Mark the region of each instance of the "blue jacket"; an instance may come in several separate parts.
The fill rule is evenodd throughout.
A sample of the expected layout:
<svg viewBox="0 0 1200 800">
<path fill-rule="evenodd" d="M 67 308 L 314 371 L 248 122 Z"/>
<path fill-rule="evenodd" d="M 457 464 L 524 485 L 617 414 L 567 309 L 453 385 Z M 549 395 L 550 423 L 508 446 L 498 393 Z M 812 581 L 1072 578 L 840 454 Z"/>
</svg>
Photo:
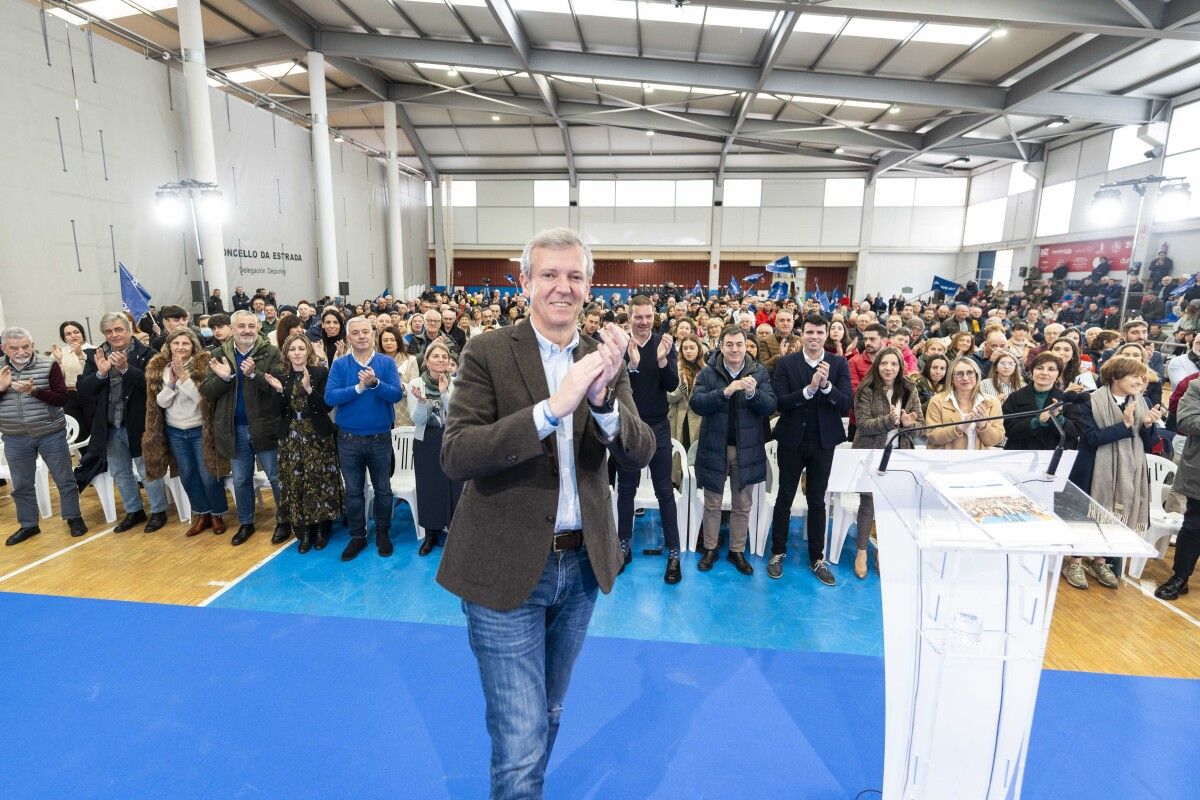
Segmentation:
<svg viewBox="0 0 1200 800">
<path fill-rule="evenodd" d="M 1080 428 L 1078 451 L 1069 479 L 1090 496 L 1097 449 L 1133 436 L 1133 432 L 1122 422 L 1100 429 L 1095 420 L 1092 409 L 1092 403 L 1102 398 L 1092 394 L 1087 403 L 1081 403 L 1076 406 L 1078 413 L 1077 421 Z M 1138 421 L 1137 430 L 1142 439 L 1144 450 L 1148 453 L 1160 438 L 1159 430 L 1157 425 L 1146 428 Z"/>
<path fill-rule="evenodd" d="M 811 383 L 814 372 L 805 359 L 802 351 L 781 357 L 776 365 L 773 381 L 780 416 L 775 426 L 774 437 L 783 446 L 798 448 L 804 437 L 809 403 L 816 403 L 820 428 L 819 436 L 822 448 L 831 450 L 847 439 L 842 417 L 848 416 L 853 403 L 849 367 L 846 358 L 825 352 L 822 359 L 829 364 L 829 381 L 832 387 L 827 395 L 818 391 L 811 400 L 805 399 L 803 389 Z"/>
<path fill-rule="evenodd" d="M 690 403 L 691 409 L 702 417 L 698 441 L 695 469 L 698 482 L 706 490 L 722 493 L 726 480 L 727 471 L 726 452 L 729 426 L 735 424 L 739 483 L 749 485 L 765 481 L 767 476 L 767 464 L 765 448 L 767 426 L 765 422 L 776 409 L 776 400 L 767 368 L 748 357 L 739 377 L 754 376 L 757 386 L 754 397 L 747 400 L 744 392 L 736 392 L 732 397 L 737 417 L 731 421 L 729 411 L 731 399 L 724 396 L 724 389 L 733 381 L 724 365 L 723 358 L 703 368 L 696 378 Z"/>
<path fill-rule="evenodd" d="M 340 430 L 348 433 L 366 436 L 390 432 L 394 421 L 394 404 L 403 400 L 403 392 L 395 360 L 381 353 L 373 353 L 368 365 L 374 370 L 378 383 L 376 387 L 365 390 L 361 394 L 356 391 L 359 372 L 362 368 L 351 352 L 334 360 L 330 369 L 325 391 L 325 402 L 336 410 L 336 422 Z"/>
</svg>

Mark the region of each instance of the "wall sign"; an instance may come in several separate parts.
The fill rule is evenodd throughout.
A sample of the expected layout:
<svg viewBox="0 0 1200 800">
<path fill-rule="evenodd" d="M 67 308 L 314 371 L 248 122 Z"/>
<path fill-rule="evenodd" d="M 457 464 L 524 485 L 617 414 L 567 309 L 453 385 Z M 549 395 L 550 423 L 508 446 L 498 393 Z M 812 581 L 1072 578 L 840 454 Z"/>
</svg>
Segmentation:
<svg viewBox="0 0 1200 800">
<path fill-rule="evenodd" d="M 1129 267 L 1132 250 L 1132 237 L 1119 237 L 1114 238 L 1046 245 L 1039 247 L 1038 266 L 1043 274 L 1051 273 L 1059 264 L 1067 263 L 1070 277 L 1075 278 L 1084 277 L 1090 272 L 1101 256 L 1107 257 L 1111 266 L 1111 273 L 1125 272 Z"/>
</svg>

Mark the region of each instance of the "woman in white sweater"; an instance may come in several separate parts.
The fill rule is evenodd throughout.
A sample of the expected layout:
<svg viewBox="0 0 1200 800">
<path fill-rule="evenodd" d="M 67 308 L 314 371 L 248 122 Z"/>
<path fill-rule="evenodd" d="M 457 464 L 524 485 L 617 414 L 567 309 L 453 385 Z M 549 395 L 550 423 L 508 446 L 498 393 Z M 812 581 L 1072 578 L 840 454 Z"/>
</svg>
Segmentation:
<svg viewBox="0 0 1200 800">
<path fill-rule="evenodd" d="M 222 479 L 230 467 L 217 453 L 213 433 L 211 401 L 199 394 L 199 386 L 207 373 L 210 356 L 202 347 L 197 337 L 187 327 L 168 333 L 160 353 L 152 358 L 145 369 L 147 406 L 142 450 L 147 479 L 152 480 L 166 476 L 169 471 L 180 478 L 192 509 L 193 523 L 185 535 L 194 536 L 210 527 L 216 535 L 226 532 L 223 516 L 228 510 L 228 503 Z"/>
</svg>

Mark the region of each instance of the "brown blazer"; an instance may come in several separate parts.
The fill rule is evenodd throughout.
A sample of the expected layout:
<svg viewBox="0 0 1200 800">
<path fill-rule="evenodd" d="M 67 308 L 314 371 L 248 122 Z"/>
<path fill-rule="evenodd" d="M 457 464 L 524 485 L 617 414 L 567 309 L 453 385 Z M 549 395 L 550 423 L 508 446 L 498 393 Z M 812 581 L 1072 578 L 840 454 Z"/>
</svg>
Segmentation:
<svg viewBox="0 0 1200 800">
<path fill-rule="evenodd" d="M 559 481 L 555 436 L 538 439 L 532 408 L 550 395 L 533 326 L 528 322 L 469 339 L 463 353 L 441 448 L 442 467 L 449 478 L 466 483 L 453 519 L 436 580 L 446 589 L 464 599 L 500 611 L 512 610 L 525 601 L 537 584 L 551 548 L 558 503 Z M 620 420 L 619 434 L 606 447 L 585 400 L 573 416 L 575 469 L 586 551 L 601 590 L 610 592 L 622 563 L 611 507 L 607 459 L 610 455 L 621 467 L 640 469 L 648 464 L 657 445 L 652 430 L 639 418 L 624 366 L 609 387 L 617 402 Z M 583 334 L 573 355 L 576 361 L 597 349 L 599 343 Z"/>
<path fill-rule="evenodd" d="M 961 421 L 962 417 L 955 409 L 948 393 L 944 392 L 935 396 L 929 401 L 926 411 L 926 424 L 931 425 Z M 967 436 L 956 436 L 956 428 L 950 426 L 927 431 L 927 449 L 939 449 L 962 450 L 967 449 Z M 1002 420 L 993 420 L 985 424 L 985 429 L 976 433 L 976 449 L 984 449 L 998 445 L 1003 441 L 1005 433 Z M 980 398 L 984 405 L 984 417 L 998 416 L 1003 412 L 998 398 L 980 394 Z"/>
</svg>

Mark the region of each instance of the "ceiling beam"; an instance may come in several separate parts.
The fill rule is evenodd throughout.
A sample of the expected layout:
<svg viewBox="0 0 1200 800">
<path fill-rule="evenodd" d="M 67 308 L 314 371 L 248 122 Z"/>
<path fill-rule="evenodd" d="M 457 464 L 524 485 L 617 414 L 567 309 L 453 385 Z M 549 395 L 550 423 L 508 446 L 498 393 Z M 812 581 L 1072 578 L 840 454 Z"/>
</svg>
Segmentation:
<svg viewBox="0 0 1200 800">
<path fill-rule="evenodd" d="M 749 110 L 774 68 L 799 18 L 801 11 L 807 4 L 806 0 L 799 4 L 799 8 L 776 14 L 771 26 L 763 39 L 755 60 L 759 68 L 759 75 L 754 89 L 745 93 L 737 103 L 730 134 L 723 143 L 716 180 L 717 187 L 723 186 L 725 164 L 729 152 L 745 120 Z"/>
<path fill-rule="evenodd" d="M 1000 4 L 992 0 L 957 0 L 952 4 L 939 0 L 827 0 L 806 10 L 807 14 L 825 16 L 866 16 L 882 19 L 980 26 L 981 21 L 1021 28 L 1104 35 L 1126 36 L 1150 40 L 1165 39 L 1200 41 L 1200 31 L 1187 29 L 1173 21 L 1200 12 L 1196 0 L 1175 0 L 1170 4 L 1183 3 L 1173 16 L 1169 5 L 1164 13 L 1154 3 L 1136 0 L 1137 5 L 1156 26 L 1147 27 L 1134 23 L 1129 14 L 1116 4 L 1101 0 L 1006 0 Z M 785 10 L 794 6 L 793 0 L 705 0 L 706 6 L 769 11 Z"/>
<path fill-rule="evenodd" d="M 402 61 L 422 61 L 551 75 L 555 74 L 690 86 L 697 84 L 733 92 L 754 92 L 759 86 L 760 70 L 753 67 L 617 55 L 529 49 L 527 65 L 509 46 L 408 38 L 336 31 L 320 31 L 317 46 L 328 55 Z M 1055 116 L 1066 114 L 1089 121 L 1134 124 L 1150 121 L 1156 111 L 1152 99 L 1057 92 L 1041 94 L 1013 103 L 1006 88 L 975 84 L 933 83 L 919 79 L 889 78 L 813 72 L 775 68 L 762 83 L 761 91 L 994 113 L 1014 110 L 1024 114 Z"/>
<path fill-rule="evenodd" d="M 314 50 L 314 30 L 311 24 L 289 3 L 278 0 L 239 0 L 242 4 L 276 27 L 286 36 L 306 51 Z"/>
<path fill-rule="evenodd" d="M 507 0 L 485 0 L 493 17 L 509 43 L 512 50 L 522 63 L 524 71 L 529 72 L 542 102 L 559 129 L 566 157 L 571 187 L 578 186 L 578 181 L 568 127 L 558 114 L 558 98 L 554 88 L 544 75 L 534 74 L 529 63 L 531 48 L 528 38 L 515 12 Z"/>
<path fill-rule="evenodd" d="M 931 152 L 932 150 L 996 119 L 997 115 L 983 114 L 962 114 L 948 119 L 924 134 L 921 148 L 915 152 L 890 152 L 881 157 L 878 164 L 872 172 L 870 180 L 874 180 L 884 173 L 906 164 L 916 157 Z"/>
<path fill-rule="evenodd" d="M 1162 5 L 1136 0 L 1112 0 L 1119 7 L 1141 27 L 1152 29 L 1157 27 L 1156 22 L 1149 16 L 1161 17 Z"/>
<path fill-rule="evenodd" d="M 262 64 L 268 62 L 303 58 L 306 51 L 287 36 L 279 34 L 247 41 L 210 47 L 205 51 L 208 68 L 221 70 Z"/>
</svg>

